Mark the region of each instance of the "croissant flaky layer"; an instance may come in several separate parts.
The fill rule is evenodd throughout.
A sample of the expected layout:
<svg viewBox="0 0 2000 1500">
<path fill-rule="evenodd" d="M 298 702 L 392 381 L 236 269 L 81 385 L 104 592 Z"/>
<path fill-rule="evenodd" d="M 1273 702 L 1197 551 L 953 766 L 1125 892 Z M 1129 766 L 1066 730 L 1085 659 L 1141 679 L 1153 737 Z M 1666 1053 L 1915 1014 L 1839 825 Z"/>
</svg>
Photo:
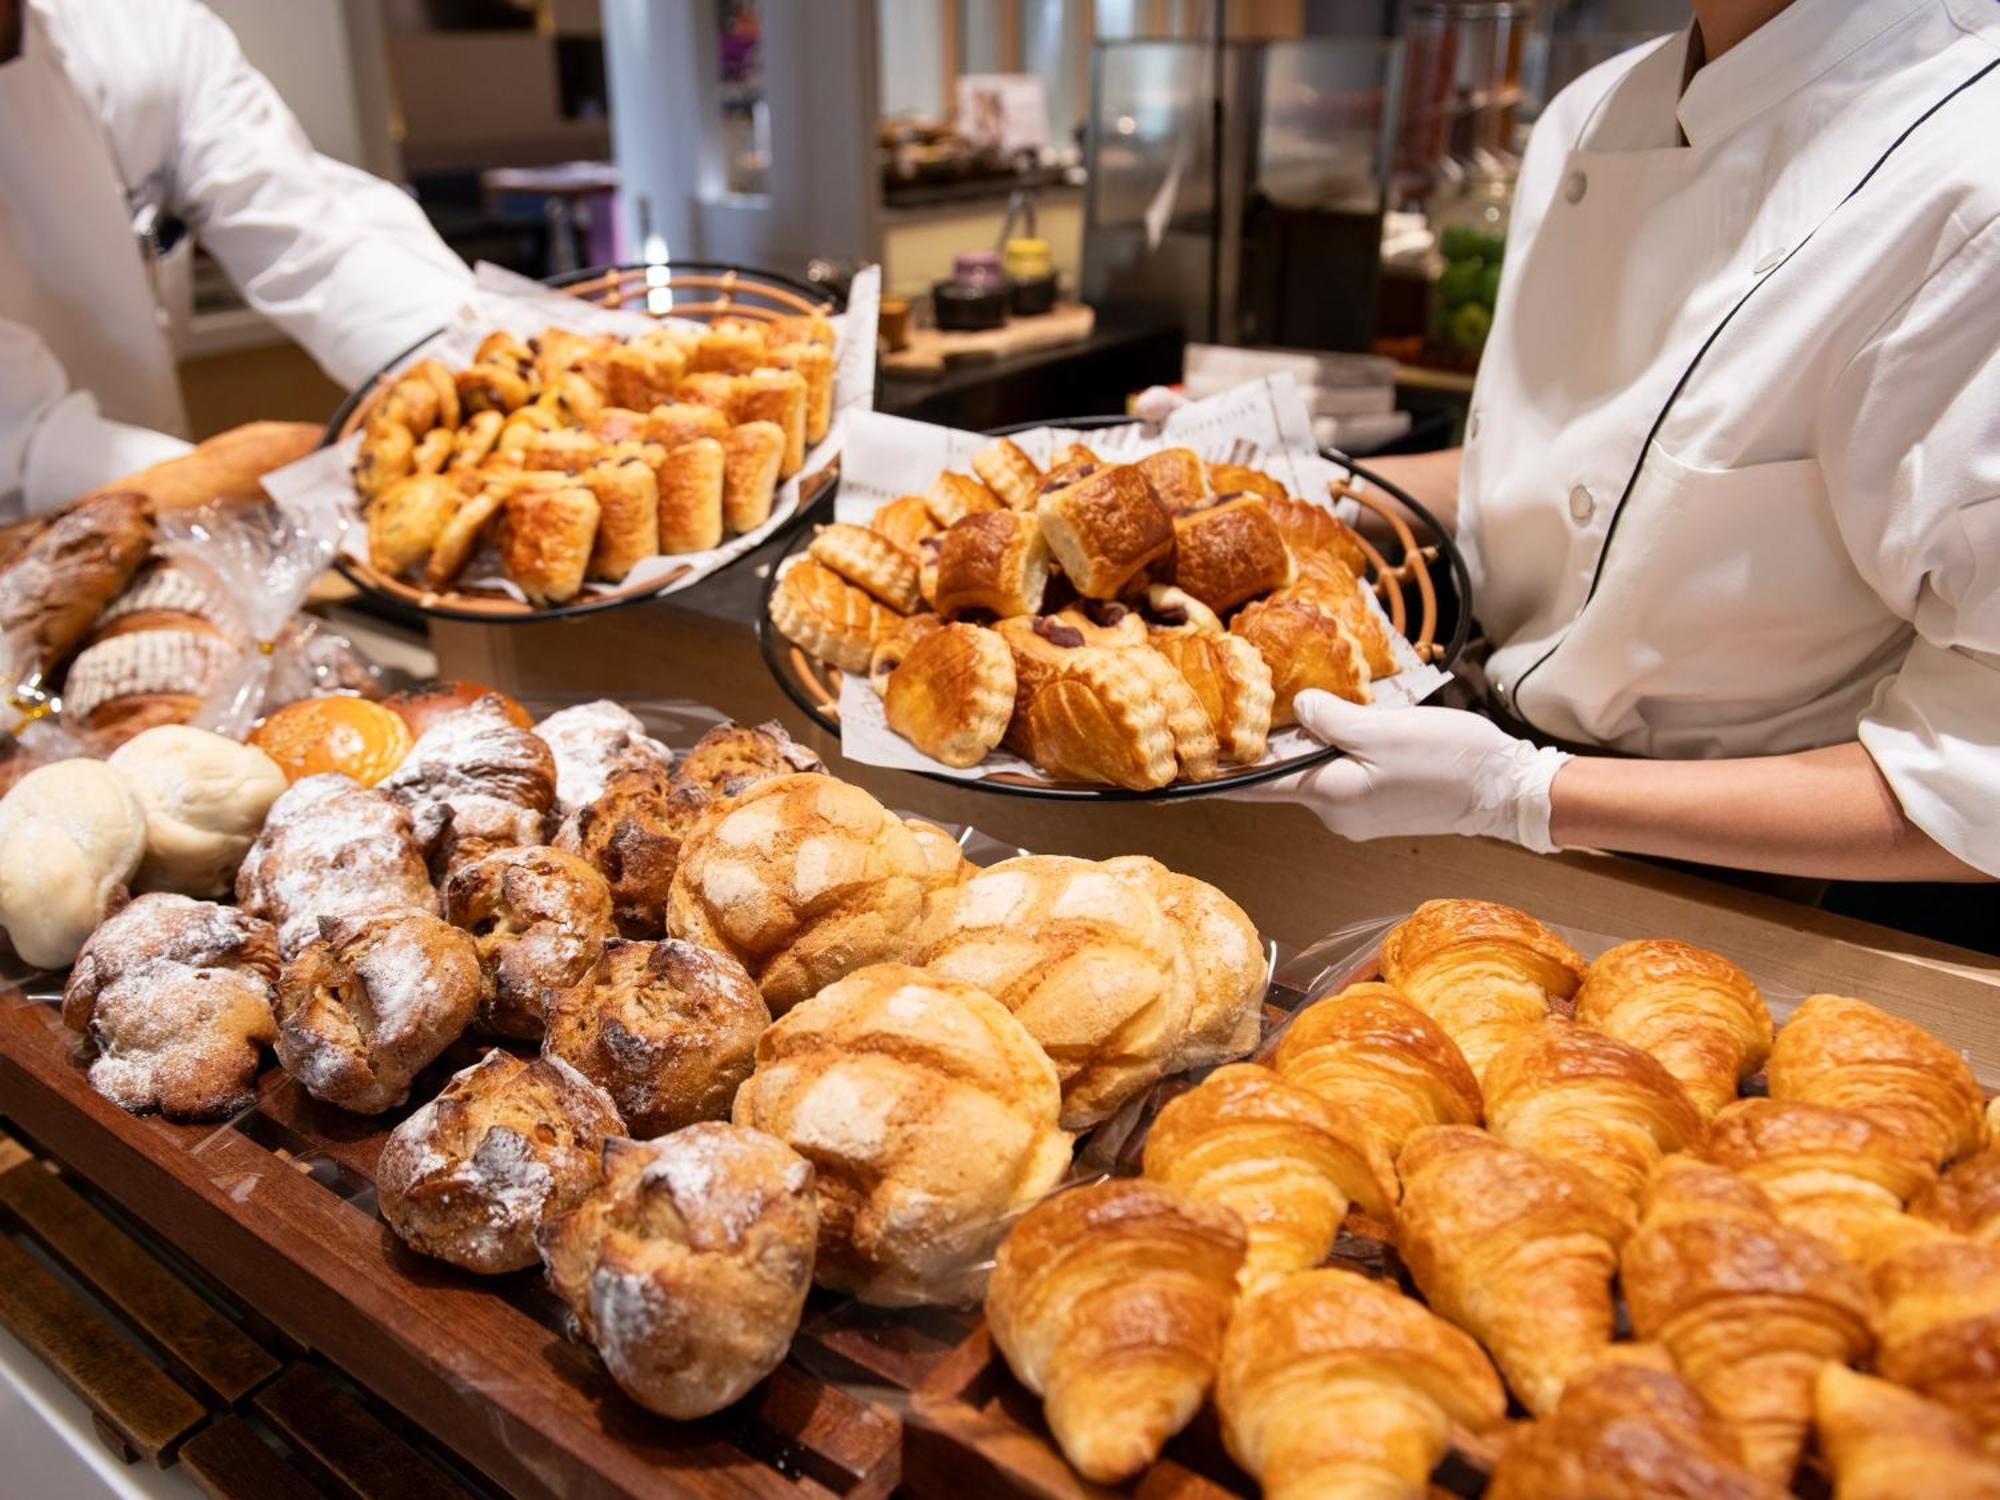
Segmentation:
<svg viewBox="0 0 2000 1500">
<path fill-rule="evenodd" d="M 1647 940 L 1618 945 L 1592 962 L 1575 997 L 1575 1017 L 1653 1056 L 1684 1088 L 1705 1117 L 1736 1099 L 1740 1080 L 1762 1068 L 1771 1048 L 1773 1023 L 1761 994 L 1747 974 L 1723 956 L 1673 940 Z"/>
<path fill-rule="evenodd" d="M 1877 1372 L 1959 1412 L 1976 1427 L 1989 1446 L 2000 1450 L 2000 1248 L 1978 1242 L 1944 1239 L 1905 1248 L 1882 1260 L 1873 1270 L 1870 1283 L 1876 1299 Z"/>
<path fill-rule="evenodd" d="M 1817 1440 L 1833 1476 L 1837 1500 L 2000 1500 L 2000 1462 L 1984 1451 L 1974 1426 L 1957 1413 L 1891 1383 L 1829 1363 L 1821 1368 L 1816 1382 Z"/>
<path fill-rule="evenodd" d="M 1366 1120 L 1393 1153 L 1417 1130 L 1433 1125 L 1477 1125 L 1483 1119 L 1479 1086 L 1459 1050 L 1438 1025 L 1387 985 L 1363 982 L 1305 1008 L 1285 1032 L 1273 1056 L 1273 1065 L 1283 1078 L 1333 1103 L 1350 1106 Z"/>
<path fill-rule="evenodd" d="M 1224 1344 L 1217 1394 L 1228 1451 L 1261 1485 L 1267 1500 L 1305 1500 L 1345 1496 L 1420 1500 L 1454 1425 L 1476 1434 L 1497 1427 L 1505 1413 L 1505 1393 L 1486 1356 L 1473 1340 L 1389 1284 L 1328 1268 L 1291 1277 L 1241 1304 Z"/>
<path fill-rule="evenodd" d="M 1062 1451 L 1079 1473 L 1099 1483 L 1117 1483 L 1142 1471 L 1199 1409 L 1213 1381 L 1246 1241 L 1235 1215 L 1144 1179 L 1120 1179 L 1059 1194 L 1022 1216 L 999 1248 L 985 1303 L 995 1342 L 1022 1383 L 1044 1398 L 1046 1417 Z"/>
</svg>

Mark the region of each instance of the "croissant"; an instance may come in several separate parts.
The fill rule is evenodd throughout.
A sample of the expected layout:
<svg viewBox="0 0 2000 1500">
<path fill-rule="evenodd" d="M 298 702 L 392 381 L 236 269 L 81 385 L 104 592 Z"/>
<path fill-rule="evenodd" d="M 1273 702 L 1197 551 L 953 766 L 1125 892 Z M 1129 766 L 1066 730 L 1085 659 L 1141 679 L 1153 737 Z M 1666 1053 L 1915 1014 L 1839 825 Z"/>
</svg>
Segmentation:
<svg viewBox="0 0 2000 1500">
<path fill-rule="evenodd" d="M 1388 1284 L 1333 1268 L 1294 1276 L 1245 1301 L 1230 1324 L 1216 1387 L 1226 1446 L 1240 1465 L 1260 1481 L 1266 1500 L 1312 1500 L 1349 1496 L 1367 1500 L 1423 1500 L 1430 1473 L 1445 1452 L 1452 1423 L 1477 1434 L 1498 1426 L 1505 1415 L 1505 1393 L 1486 1356 L 1472 1339 Z"/>
<path fill-rule="evenodd" d="M 1271 1063 L 1285 1081 L 1307 1090 L 1331 1104 L 1348 1106 L 1365 1119 L 1393 1155 L 1417 1129 L 1440 1124 L 1478 1125 L 1482 1117 L 1479 1087 L 1458 1048 L 1433 1021 L 1387 985 L 1363 982 L 1306 1007 L 1285 1030 Z"/>
<path fill-rule="evenodd" d="M 1849 1259 L 1863 1268 L 1904 1245 L 1938 1236 L 1942 1231 L 1901 1211 L 1906 1203 L 1936 1179 L 1934 1169 L 1917 1155 L 1911 1144 L 1880 1124 L 1842 1110 L 1769 1099 L 1745 1099 L 1722 1110 L 1712 1124 L 1702 1155 L 1762 1188 L 1782 1222 L 1825 1239 Z"/>
<path fill-rule="evenodd" d="M 1197 1412 L 1213 1380 L 1245 1247 L 1244 1232 L 1233 1214 L 1143 1179 L 1116 1179 L 1050 1197 L 1018 1220 L 998 1250 L 984 1305 L 993 1338 L 1019 1380 L 1043 1399 L 1046 1417 L 1065 1458 L 1088 1480 L 1113 1484 L 1140 1472 Z"/>
<path fill-rule="evenodd" d="M 1910 1204 L 1911 1214 L 1958 1234 L 1989 1243 L 2000 1243 L 2000 1149 L 1992 1148 L 1954 1163 L 1937 1182 L 1925 1188 Z"/>
<path fill-rule="evenodd" d="M 1662 1344 L 1683 1374 L 1734 1429 L 1748 1469 L 1780 1485 L 1789 1485 L 1812 1419 L 1815 1381 L 1822 1366 L 1856 1360 L 1870 1347 L 1868 1292 L 1860 1274 L 1823 1240 L 1780 1223 L 1760 1189 L 1723 1170 L 1686 1156 L 1663 1161 L 1648 1185 L 1642 1221 L 1622 1252 L 1622 1283 L 1635 1336 Z"/>
<path fill-rule="evenodd" d="M 1246 1293 L 1320 1263 L 1330 1251 L 1351 1202 L 1386 1223 L 1396 1200 L 1394 1167 L 1388 1151 L 1359 1115 L 1282 1081 L 1275 1072 L 1251 1063 L 1219 1067 L 1198 1087 L 1173 1099 L 1160 1111 L 1147 1138 L 1143 1159 L 1145 1176 L 1236 1213 L 1247 1233 L 1247 1249 L 1239 1281 Z"/>
<path fill-rule="evenodd" d="M 1568 1161 L 1594 1174 L 1630 1201 L 1637 1202 L 1651 1168 L 1665 1155 L 1698 1144 L 1704 1132 L 1703 1120 L 1681 1086 L 1652 1057 L 1608 1035 L 1556 1019 L 1523 1029 L 1492 1058 L 1483 1077 L 1488 1129 L 1507 1144 Z"/>
<path fill-rule="evenodd" d="M 1871 1287 L 1876 1299 L 1877 1373 L 1953 1409 L 1973 1423 L 1990 1451 L 2000 1454 L 2000 1248 L 1973 1241 L 1941 1239 L 1904 1248 L 1882 1260 L 1872 1271 Z"/>
<path fill-rule="evenodd" d="M 1655 1345 L 1621 1345 L 1572 1381 L 1555 1413 L 1518 1430 L 1502 1453 L 1484 1500 L 1784 1500 L 1786 1491 L 1742 1468 L 1731 1431 Z"/>
<path fill-rule="evenodd" d="M 1483 1077 L 1487 1062 L 1519 1028 L 1545 1019 L 1551 1000 L 1569 998 L 1584 978 L 1585 961 L 1557 934 L 1528 915 L 1495 903 L 1465 900 L 1428 901 L 1384 937 L 1381 954 L 1382 979 L 1437 1021 L 1460 1049 L 1477 1077 Z"/>
<path fill-rule="evenodd" d="M 1418 1131 L 1403 1147 L 1398 1163 L 1404 1194 L 1397 1221 L 1397 1245 L 1431 1307 L 1480 1338 L 1525 1406 L 1536 1414 L 1552 1411 L 1567 1379 L 1609 1345 L 1615 1323 L 1611 1287 L 1620 1245 L 1633 1228 L 1633 1206 L 1594 1177 L 1570 1164 L 1513 1148 L 1476 1128 L 1441 1126 Z"/>
<path fill-rule="evenodd" d="M 1834 1500 L 1905 1500 L 1921 1495 L 1930 1500 L 2000 1500 L 2000 1463 L 1981 1448 L 1977 1431 L 1961 1415 L 1892 1383 L 1828 1363 L 1819 1372 L 1816 1395 L 1818 1444 L 1834 1477 Z"/>
<path fill-rule="evenodd" d="M 1685 1089 L 1705 1119 L 1736 1098 L 1739 1082 L 1760 1070 L 1769 1054 L 1773 1031 L 1771 1016 L 1757 987 L 1738 966 L 1717 954 L 1675 940 L 1651 940 L 1619 944 L 1592 962 L 1575 997 L 1575 1019 L 1609 1034 L 1653 1056 Z"/>
<path fill-rule="evenodd" d="M 1982 1092 L 1963 1057 L 1918 1025 L 1890 1015 L 1861 1000 L 1821 993 L 1806 998 L 1778 1034 L 1767 1068 L 1770 1097 L 1780 1100 L 1807 1100 L 1869 1117 L 1918 1144 L 1933 1166 L 1979 1150 L 1985 1139 Z"/>
</svg>

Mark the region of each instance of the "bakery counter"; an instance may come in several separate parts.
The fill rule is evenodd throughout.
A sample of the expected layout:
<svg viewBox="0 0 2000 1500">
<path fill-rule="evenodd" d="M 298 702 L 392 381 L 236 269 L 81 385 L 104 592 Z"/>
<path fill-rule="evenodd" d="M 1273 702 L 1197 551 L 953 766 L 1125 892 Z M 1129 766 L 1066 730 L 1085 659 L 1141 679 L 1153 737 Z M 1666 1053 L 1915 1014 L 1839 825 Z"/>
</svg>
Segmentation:
<svg viewBox="0 0 2000 1500">
<path fill-rule="evenodd" d="M 1668 933 L 1727 954 L 1775 986 L 1863 995 L 1923 1023 L 1978 1058 L 2000 1066 L 2000 972 L 1977 954 L 1639 861 L 1580 852 L 1546 857 L 1478 838 L 1404 838 L 1359 845 L 1333 836 L 1301 808 L 1209 798 L 1150 803 L 1081 804 L 996 795 L 847 761 L 837 745 L 790 702 L 767 671 L 751 627 L 767 553 L 676 598 L 572 621 L 504 627 L 434 621 L 431 637 L 442 675 L 483 681 L 516 693 L 696 699 L 747 723 L 775 718 L 826 758 L 830 767 L 902 811 L 965 826 L 1031 850 L 1093 857 L 1142 852 L 1224 889 L 1243 905 L 1266 935 L 1295 948 L 1353 923 L 1400 914 L 1435 896 L 1480 897 L 1522 907 L 1550 921 L 1605 934 Z"/>
</svg>

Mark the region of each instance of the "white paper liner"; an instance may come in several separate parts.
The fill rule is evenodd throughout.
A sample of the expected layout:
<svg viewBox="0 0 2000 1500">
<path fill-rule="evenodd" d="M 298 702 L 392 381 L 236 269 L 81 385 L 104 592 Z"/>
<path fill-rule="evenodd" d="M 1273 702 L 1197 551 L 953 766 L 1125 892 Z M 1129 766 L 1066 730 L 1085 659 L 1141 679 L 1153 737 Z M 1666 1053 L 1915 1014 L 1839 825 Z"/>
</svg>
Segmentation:
<svg viewBox="0 0 2000 1500">
<path fill-rule="evenodd" d="M 618 582 L 586 581 L 579 599 L 664 579 L 686 570 L 657 591 L 666 595 L 691 586 L 761 544 L 795 514 L 806 482 L 816 479 L 841 452 L 849 420 L 872 407 L 881 270 L 871 265 L 854 276 L 845 312 L 832 318 L 837 334 L 832 421 L 827 436 L 810 450 L 800 471 L 779 487 L 770 515 L 762 525 L 708 550 L 645 558 Z M 600 306 L 484 261 L 476 267 L 473 288 L 442 330 L 390 366 L 391 375 L 425 358 L 437 357 L 456 370 L 471 364 L 481 341 L 493 331 L 508 331 L 525 340 L 552 326 L 627 336 L 657 328 L 664 321 L 706 326 L 693 320 L 660 319 L 641 311 Z M 341 530 L 340 554 L 357 561 L 367 561 L 367 536 L 351 474 L 362 436 L 360 432 L 263 477 L 264 489 L 280 507 Z M 500 571 L 497 553 L 488 545 L 473 555 L 454 587 L 430 597 L 442 603 L 461 590 L 493 591 L 526 604 L 526 595 Z"/>
<path fill-rule="evenodd" d="M 1228 462 L 1257 469 L 1282 482 L 1293 495 L 1328 507 L 1352 525 L 1360 509 L 1349 500 L 1334 504 L 1327 486 L 1351 477 L 1348 470 L 1324 457 L 1313 442 L 1311 415 L 1289 372 L 1245 384 L 1176 410 L 1156 435 L 1137 425 L 1091 431 L 1038 427 L 1012 439 L 1043 468 L 1060 447 L 1079 442 L 1106 459 L 1132 460 L 1169 447 L 1190 447 L 1207 462 Z M 994 440 L 987 436 L 868 411 L 850 420 L 835 513 L 839 521 L 865 525 L 880 507 L 902 495 L 926 493 L 941 470 L 969 472 L 972 455 Z M 842 754 L 862 763 L 974 781 L 999 773 L 1042 774 L 1031 763 L 1000 749 L 970 768 L 952 768 L 924 754 L 887 726 L 880 697 L 861 674 L 843 674 L 839 699 Z M 1370 683 L 1376 707 L 1402 707 L 1422 702 L 1450 680 L 1450 672 L 1422 661 L 1406 637 L 1393 628 L 1372 590 L 1363 593 L 1382 621 L 1400 670 Z M 1319 748 L 1320 743 L 1298 726 L 1273 731 L 1260 766 L 1293 759 Z"/>
</svg>

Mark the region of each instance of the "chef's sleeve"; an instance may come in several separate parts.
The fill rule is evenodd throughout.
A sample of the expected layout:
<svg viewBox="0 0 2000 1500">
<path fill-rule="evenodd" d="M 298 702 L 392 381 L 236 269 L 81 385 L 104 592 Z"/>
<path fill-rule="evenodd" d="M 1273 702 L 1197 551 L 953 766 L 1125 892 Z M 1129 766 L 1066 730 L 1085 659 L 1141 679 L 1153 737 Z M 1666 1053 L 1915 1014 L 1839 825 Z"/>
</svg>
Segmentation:
<svg viewBox="0 0 2000 1500">
<path fill-rule="evenodd" d="M 59 506 L 78 495 L 147 466 L 189 451 L 190 445 L 176 437 L 104 418 L 92 393 L 71 389 L 63 368 L 37 332 L 26 326 L 0 317 L 0 523 Z"/>
<path fill-rule="evenodd" d="M 1914 626 L 1914 639 L 1900 670 L 1880 686 L 1859 727 L 1859 737 L 1911 820 L 1956 857 L 1989 874 L 2000 875 L 2000 570 L 2000 359 L 1994 356 L 1995 329 L 2000 329 L 2000 219 L 1968 233 L 1866 342 L 1830 385 L 1818 445 L 1835 515 L 1855 564 L 1887 603 Z"/>
<path fill-rule="evenodd" d="M 396 186 L 315 153 L 298 122 L 266 78 L 248 64 L 227 25 L 192 0 L 155 0 L 179 11 L 178 24 L 163 29 L 177 54 L 166 71 L 179 95 L 180 133 L 174 161 L 173 205 L 251 305 L 295 338 L 337 383 L 352 387 L 448 318 L 471 284 L 471 271 L 438 237 L 415 202 Z"/>
</svg>

